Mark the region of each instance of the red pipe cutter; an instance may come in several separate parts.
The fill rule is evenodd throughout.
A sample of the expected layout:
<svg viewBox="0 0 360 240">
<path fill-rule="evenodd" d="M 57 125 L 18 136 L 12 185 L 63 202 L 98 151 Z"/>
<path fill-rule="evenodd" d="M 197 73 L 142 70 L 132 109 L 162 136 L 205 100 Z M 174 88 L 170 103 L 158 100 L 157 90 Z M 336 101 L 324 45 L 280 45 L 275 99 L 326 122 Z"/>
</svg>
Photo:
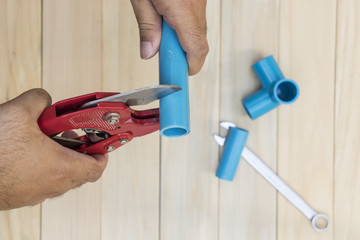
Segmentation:
<svg viewBox="0 0 360 240">
<path fill-rule="evenodd" d="M 116 93 L 100 92 L 88 94 L 60 101 L 46 109 L 44 111 L 38 120 L 39 127 L 44 133 L 62 145 L 82 153 L 91 154 L 103 154 L 110 152 L 132 140 L 135 137 L 139 137 L 153 132 L 159 129 L 159 108 L 139 111 L 134 110 L 129 106 L 144 105 L 178 91 L 182 89 L 180 87 L 168 85 L 159 85 L 157 86 L 152 86 L 124 93 Z M 60 136 L 61 133 L 72 130 L 77 130 L 80 129 L 86 134 L 72 138 Z"/>
</svg>

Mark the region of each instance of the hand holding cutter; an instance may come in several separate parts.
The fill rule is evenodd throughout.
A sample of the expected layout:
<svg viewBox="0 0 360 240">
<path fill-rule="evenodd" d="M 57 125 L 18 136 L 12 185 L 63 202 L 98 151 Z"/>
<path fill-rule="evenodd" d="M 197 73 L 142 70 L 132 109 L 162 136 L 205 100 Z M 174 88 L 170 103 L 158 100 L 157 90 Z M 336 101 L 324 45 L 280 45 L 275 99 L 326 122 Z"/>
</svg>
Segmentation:
<svg viewBox="0 0 360 240">
<path fill-rule="evenodd" d="M 130 141 L 135 137 L 139 137 L 153 132 L 159 129 L 159 108 L 139 111 L 134 110 L 129 106 L 143 105 L 171 94 L 180 90 L 180 87 L 168 85 L 160 85 L 158 86 L 152 86 L 124 93 L 107 93 L 101 92 L 88 94 L 60 101 L 46 109 L 39 118 L 38 123 L 41 130 L 62 145 L 70 148 L 82 153 L 93 154 L 103 154 L 112 151 Z M 60 137 L 59 134 L 68 131 L 78 129 L 84 130 L 85 135 L 73 138 Z"/>
</svg>

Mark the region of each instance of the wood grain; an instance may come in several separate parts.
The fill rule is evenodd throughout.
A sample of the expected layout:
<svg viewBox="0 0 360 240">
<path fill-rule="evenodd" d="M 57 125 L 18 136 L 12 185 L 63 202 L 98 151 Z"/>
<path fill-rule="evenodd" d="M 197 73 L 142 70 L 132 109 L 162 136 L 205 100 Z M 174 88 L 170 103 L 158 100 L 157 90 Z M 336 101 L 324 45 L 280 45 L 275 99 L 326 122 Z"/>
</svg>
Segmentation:
<svg viewBox="0 0 360 240">
<path fill-rule="evenodd" d="M 8 0 L 0 0 L 0 7 L 0 72 L 1 90 L 0 101 L 3 102 L 10 99 L 31 88 L 40 87 L 41 81 L 41 0 L 35 0 L 26 1 L 16 0 L 12 1 Z"/>
<path fill-rule="evenodd" d="M 101 239 L 198 240 L 278 239 L 358 239 L 359 205 L 359 139 L 360 75 L 359 20 L 360 3 L 356 0 L 233 0 L 223 1 L 209 0 L 207 9 L 210 52 L 202 72 L 190 79 L 191 135 L 180 139 L 162 139 L 155 133 L 133 141 L 110 155 L 109 164 L 101 181 L 95 184 L 87 184 L 56 199 L 47 200 L 44 205 L 0 212 L 0 239 L 13 240 Z M 0 104 L 31 88 L 42 86 L 51 93 L 55 101 L 95 91 L 126 91 L 158 83 L 158 58 L 143 62 L 139 56 L 138 28 L 129 0 L 0 0 Z M 219 132 L 219 120 L 232 121 L 250 132 L 247 145 L 273 169 L 312 206 L 330 217 L 331 228 L 323 233 L 315 232 L 306 218 L 281 196 L 242 159 L 234 182 L 221 182 L 214 178 L 220 152 L 211 135 Z M 260 85 L 250 68 L 252 64 L 272 53 L 286 76 L 297 81 L 300 87 L 300 97 L 296 103 L 279 108 L 254 121 L 247 116 L 241 104 L 241 99 L 259 89 Z"/>
<path fill-rule="evenodd" d="M 101 1 L 93 0 L 52 0 L 54 1 L 43 1 L 43 87 L 50 92 L 54 101 L 83 94 L 102 90 L 102 50 Z M 42 240 L 71 239 L 100 239 L 101 235 L 101 182 L 94 184 L 86 184 L 80 188 L 69 192 L 59 198 L 48 200 L 42 205 Z"/>
<path fill-rule="evenodd" d="M 262 58 L 272 54 L 277 58 L 278 46 L 278 1 L 236 1 L 222 1 L 222 44 L 221 95 L 220 99 L 221 107 L 220 119 L 234 122 L 239 127 L 249 131 L 247 145 L 267 163 L 271 168 L 276 169 L 277 125 L 276 110 L 269 113 L 253 121 L 247 115 L 241 103 L 243 98 L 260 89 L 260 83 L 251 70 L 251 66 Z M 241 160 L 238 169 L 237 174 L 233 182 L 220 181 L 220 240 L 255 239 L 276 239 L 276 192 L 260 175 L 243 160 Z"/>
<path fill-rule="evenodd" d="M 339 0 L 338 5 L 336 71 L 335 136 L 334 197 L 334 239 L 360 239 L 360 233 L 357 225 L 360 221 L 360 213 L 359 200 L 360 196 L 359 155 L 360 143 L 359 139 L 360 133 L 360 115 L 359 111 L 360 103 L 360 81 L 359 83 L 360 71 L 359 67 L 360 59 L 360 35 L 359 31 L 360 25 L 360 20 L 359 16 L 360 6 L 359 2 L 355 0 Z"/>
<path fill-rule="evenodd" d="M 196 77 L 189 79 L 190 111 L 190 122 L 191 132 L 188 136 L 176 139 L 170 139 L 162 138 L 161 145 L 161 216 L 160 237 L 164 240 L 181 240 L 185 239 L 214 240 L 218 238 L 218 181 L 214 174 L 218 158 L 218 148 L 212 138 L 212 134 L 218 132 L 219 101 L 219 67 L 220 61 L 219 41 L 220 5 L 219 1 L 211 0 L 207 2 L 208 28 L 208 38 L 211 49 L 204 67 Z"/>
<path fill-rule="evenodd" d="M 35 0 L 23 1 L 17 0 L 0 0 L 0 100 L 0 104 L 15 97 L 24 91 L 33 88 L 41 86 L 41 0 Z M 8 211 L 0 212 L 0 239 L 13 240 L 21 240 L 40 239 L 40 205 L 33 207 L 29 207 Z"/>
<path fill-rule="evenodd" d="M 139 138 L 135 138 L 128 144 L 110 154 L 109 164 L 104 174 L 102 184 L 102 239 L 107 240 L 117 239 L 130 240 L 140 240 L 145 239 L 152 240 L 159 239 L 159 134 L 158 132 Z M 103 85 L 105 91 L 112 91 L 124 92 L 139 88 L 158 84 L 158 60 L 157 56 L 150 60 L 146 61 L 140 59 L 139 36 L 137 23 L 129 0 L 103 0 Z M 140 107 L 145 108 L 156 107 L 159 103 Z"/>
<path fill-rule="evenodd" d="M 326 214 L 333 220 L 332 204 L 333 190 L 333 163 L 334 157 L 333 153 L 334 137 L 334 77 L 336 14 L 336 1 L 321 0 L 317 1 L 305 0 L 300 1 L 282 0 L 280 8 L 280 43 L 279 51 L 280 65 L 285 75 L 297 81 L 300 87 L 300 96 L 296 103 L 289 106 L 283 106 L 279 108 L 278 169 L 279 175 L 291 186 L 312 206 L 317 210 Z M 303 215 L 281 196 L 278 198 L 278 239 L 332 239 L 332 226 L 325 232 L 321 233 L 317 232 L 312 228 L 311 224 Z"/>
</svg>

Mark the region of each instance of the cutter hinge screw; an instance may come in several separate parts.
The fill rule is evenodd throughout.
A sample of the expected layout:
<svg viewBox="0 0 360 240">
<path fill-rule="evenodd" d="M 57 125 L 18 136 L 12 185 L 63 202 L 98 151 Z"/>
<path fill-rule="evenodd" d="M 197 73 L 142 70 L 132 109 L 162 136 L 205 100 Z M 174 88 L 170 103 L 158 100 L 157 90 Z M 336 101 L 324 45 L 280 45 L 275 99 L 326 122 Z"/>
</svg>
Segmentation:
<svg viewBox="0 0 360 240">
<path fill-rule="evenodd" d="M 113 125 L 119 123 L 120 115 L 119 113 L 110 113 L 106 115 L 105 118 L 105 119 L 108 123 Z"/>
<path fill-rule="evenodd" d="M 106 149 L 107 152 L 110 152 L 116 149 L 115 148 L 114 146 L 108 146 Z"/>
<path fill-rule="evenodd" d="M 125 143 L 129 142 L 129 140 L 125 138 L 124 139 L 120 139 L 119 142 L 121 144 L 127 144 Z"/>
</svg>

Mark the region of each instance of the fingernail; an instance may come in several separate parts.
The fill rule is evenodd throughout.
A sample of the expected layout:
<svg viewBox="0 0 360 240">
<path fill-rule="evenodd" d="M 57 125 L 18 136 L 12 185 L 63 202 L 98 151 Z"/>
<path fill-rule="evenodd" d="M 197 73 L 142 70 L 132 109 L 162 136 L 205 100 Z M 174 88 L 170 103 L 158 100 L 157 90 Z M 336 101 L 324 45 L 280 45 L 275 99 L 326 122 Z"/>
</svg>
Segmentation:
<svg viewBox="0 0 360 240">
<path fill-rule="evenodd" d="M 141 48 L 140 50 L 140 54 L 142 59 L 146 59 L 150 58 L 153 54 L 153 47 L 151 42 L 147 41 L 141 41 L 140 48 Z"/>
</svg>

